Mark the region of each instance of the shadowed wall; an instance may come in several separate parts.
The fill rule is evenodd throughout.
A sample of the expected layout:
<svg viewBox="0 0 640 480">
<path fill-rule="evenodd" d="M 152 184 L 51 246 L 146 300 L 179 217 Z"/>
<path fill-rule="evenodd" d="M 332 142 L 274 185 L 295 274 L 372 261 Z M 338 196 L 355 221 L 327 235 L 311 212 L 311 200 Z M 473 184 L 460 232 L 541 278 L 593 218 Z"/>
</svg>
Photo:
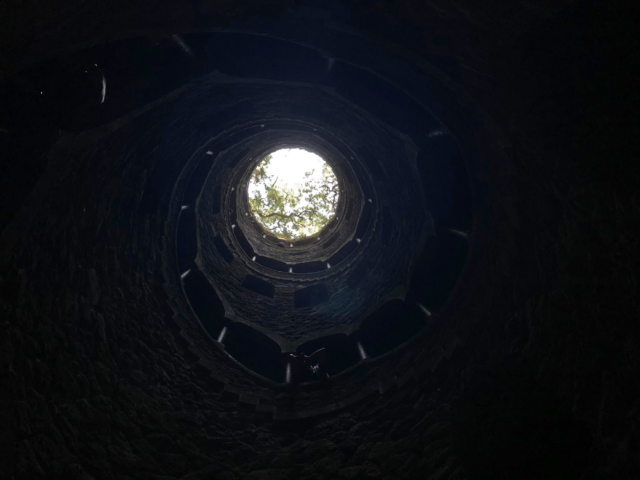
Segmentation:
<svg viewBox="0 0 640 480">
<path fill-rule="evenodd" d="M 632 131 L 636 96 L 625 77 L 634 67 L 631 14 L 602 2 L 469 3 L 348 1 L 335 5 L 203 2 L 187 4 L 165 1 L 147 5 L 67 4 L 55 7 L 34 2 L 4 7 L 10 28 L 2 29 L 2 191 L 0 366 L 0 477 L 5 478 L 151 479 L 518 478 L 636 478 L 638 474 L 638 383 L 640 364 L 637 291 L 638 254 L 635 246 L 640 201 Z M 367 99 L 388 89 L 353 72 L 331 87 L 354 105 L 413 140 L 417 174 L 434 220 L 435 241 L 426 241 L 407 281 L 404 304 L 436 302 L 423 333 L 383 354 L 372 348 L 369 359 L 348 359 L 327 389 L 310 382 L 296 389 L 262 378 L 206 335 L 182 287 L 171 222 L 180 215 L 171 202 L 185 162 L 167 166 L 158 177 L 159 153 L 169 145 L 200 147 L 198 124 L 167 124 L 202 87 L 222 92 L 220 103 L 240 100 L 243 87 L 263 94 L 264 104 L 254 101 L 215 119 L 220 124 L 272 118 L 278 94 L 266 92 L 265 82 L 326 86 L 334 77 L 313 75 L 313 57 L 290 49 L 283 56 L 246 55 L 234 41 L 203 58 L 204 44 L 226 27 L 242 37 L 263 36 L 265 52 L 278 41 L 322 47 L 322 55 L 335 54 L 336 73 L 355 57 L 371 70 L 400 73 L 401 91 L 419 92 L 410 69 L 435 99 L 430 111 L 456 142 L 467 179 L 429 160 L 449 152 L 434 127 L 426 130 L 407 102 L 395 112 Z M 393 245 L 394 236 L 381 233 L 354 276 L 344 288 L 363 289 L 372 281 L 366 261 Z M 437 261 L 444 245 L 454 251 L 454 238 L 468 243 L 468 254 L 455 275 Z M 94 57 L 105 60 L 106 101 L 100 104 L 98 74 L 86 79 L 75 67 L 92 64 Z M 438 185 L 468 185 L 469 193 L 450 205 Z M 402 232 L 401 211 L 392 207 L 379 213 Z M 345 30 L 377 53 L 336 40 Z M 455 222 L 468 223 L 469 240 L 445 235 L 449 228 L 465 230 Z M 384 268 L 380 280 L 395 283 L 403 274 Z M 196 54 L 188 56 L 170 35 L 178 33 Z M 348 128 L 329 114 L 322 117 L 329 129 Z M 380 329 L 400 308 L 381 309 Z M 39 87 L 48 92 L 80 92 L 39 100 Z M 347 348 L 336 335 L 327 340 L 338 351 Z M 404 185 L 393 174 L 383 180 L 396 189 Z M 388 170 L 371 170 L 372 185 Z M 293 120 L 306 112 L 294 108 L 286 112 Z M 230 78 L 223 86 L 208 79 Z"/>
</svg>

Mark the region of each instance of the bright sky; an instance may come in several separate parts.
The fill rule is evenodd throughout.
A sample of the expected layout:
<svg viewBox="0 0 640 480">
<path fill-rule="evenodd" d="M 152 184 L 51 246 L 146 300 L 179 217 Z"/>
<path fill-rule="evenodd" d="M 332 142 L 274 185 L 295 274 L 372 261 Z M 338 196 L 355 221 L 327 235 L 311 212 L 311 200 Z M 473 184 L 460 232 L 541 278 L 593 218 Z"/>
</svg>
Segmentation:
<svg viewBox="0 0 640 480">
<path fill-rule="evenodd" d="M 298 189 L 304 182 L 304 173 L 313 170 L 315 171 L 311 178 L 319 180 L 322 178 L 322 168 L 325 163 L 323 159 L 316 154 L 300 149 L 283 149 L 272 153 L 272 159 L 269 166 L 266 170 L 267 175 L 274 175 L 277 179 L 276 185 L 280 187 L 285 183 L 291 188 Z M 250 184 L 249 189 L 249 195 L 251 195 L 257 186 Z"/>
<path fill-rule="evenodd" d="M 277 176 L 276 186 L 281 188 L 285 186 L 296 191 L 300 189 L 305 182 L 304 173 L 314 171 L 310 178 L 311 179 L 322 181 L 322 169 L 326 162 L 319 156 L 313 153 L 300 149 L 282 149 L 270 154 L 272 158 L 270 163 L 266 170 L 267 175 L 271 176 L 275 180 Z M 266 188 L 262 185 L 257 185 L 250 181 L 248 190 L 249 196 L 252 197 L 256 191 L 260 191 L 262 196 L 266 197 Z M 308 204 L 303 198 L 295 209 L 285 205 L 284 212 L 289 213 L 295 210 L 301 210 Z M 317 233 L 319 227 L 308 227 L 303 230 L 305 235 L 311 235 Z"/>
</svg>

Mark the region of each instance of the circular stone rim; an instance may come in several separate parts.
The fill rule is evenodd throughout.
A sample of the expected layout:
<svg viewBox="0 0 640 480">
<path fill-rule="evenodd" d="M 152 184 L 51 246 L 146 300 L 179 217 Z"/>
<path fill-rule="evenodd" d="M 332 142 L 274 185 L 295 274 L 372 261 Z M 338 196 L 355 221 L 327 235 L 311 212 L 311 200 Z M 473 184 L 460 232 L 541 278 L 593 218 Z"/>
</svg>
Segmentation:
<svg viewBox="0 0 640 480">
<path fill-rule="evenodd" d="M 231 207 L 235 202 L 235 212 L 225 218 L 232 243 L 239 247 L 238 241 L 232 232 L 231 223 L 236 223 L 238 228 L 244 233 L 256 254 L 292 265 L 308 262 L 327 260 L 349 242 L 354 240 L 356 231 L 366 200 L 365 190 L 369 191 L 372 185 L 362 186 L 361 181 L 367 182 L 368 178 L 360 179 L 348 157 L 354 154 L 340 138 L 326 138 L 315 133 L 322 128 L 318 125 L 295 122 L 300 129 L 281 128 L 264 132 L 258 136 L 266 134 L 276 135 L 265 141 L 261 141 L 262 148 L 253 147 L 239 162 L 236 173 L 223 182 L 226 186 L 222 201 L 224 206 Z M 342 188 L 342 193 L 334 218 L 322 231 L 332 230 L 320 238 L 311 236 L 293 242 L 295 247 L 277 248 L 277 243 L 282 241 L 266 231 L 256 221 L 252 225 L 248 219 L 250 210 L 248 203 L 247 186 L 250 176 L 255 168 L 268 152 L 277 150 L 283 148 L 301 148 L 319 155 L 330 165 Z M 341 234 L 338 241 L 323 250 L 322 245 L 337 231 L 345 228 L 349 230 Z M 346 186 L 350 187 L 353 205 L 350 223 L 345 223 L 349 195 L 344 195 L 347 190 Z M 293 272 L 293 275 L 314 276 L 318 273 L 299 273 Z M 348 154 L 341 151 L 340 145 L 348 150 Z M 322 132 L 334 137 L 332 133 L 322 129 Z M 288 124 L 290 119 L 281 119 Z M 249 261 L 252 267 L 256 264 Z"/>
</svg>

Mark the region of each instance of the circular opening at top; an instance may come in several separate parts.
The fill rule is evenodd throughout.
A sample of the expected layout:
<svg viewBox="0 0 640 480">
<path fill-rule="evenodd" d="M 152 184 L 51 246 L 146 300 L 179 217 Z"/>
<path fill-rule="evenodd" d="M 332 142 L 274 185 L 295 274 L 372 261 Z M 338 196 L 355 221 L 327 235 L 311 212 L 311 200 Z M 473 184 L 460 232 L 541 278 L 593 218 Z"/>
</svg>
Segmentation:
<svg viewBox="0 0 640 480">
<path fill-rule="evenodd" d="M 282 149 L 271 153 L 261 160 L 251 175 L 248 191 L 250 211 L 261 226 L 279 239 L 296 240 L 315 235 L 323 229 L 335 215 L 339 197 L 339 186 L 338 179 L 329 165 L 317 154 L 301 149 Z"/>
</svg>

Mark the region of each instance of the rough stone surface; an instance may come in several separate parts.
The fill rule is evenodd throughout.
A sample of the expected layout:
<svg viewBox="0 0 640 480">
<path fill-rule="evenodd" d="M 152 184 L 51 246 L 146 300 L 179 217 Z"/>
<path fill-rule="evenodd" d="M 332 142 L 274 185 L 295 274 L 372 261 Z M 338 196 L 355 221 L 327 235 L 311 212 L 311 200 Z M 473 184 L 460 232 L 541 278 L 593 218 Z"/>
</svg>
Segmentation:
<svg viewBox="0 0 640 480">
<path fill-rule="evenodd" d="M 360 369 L 326 396 L 302 389 L 293 408 L 303 411 L 326 406 L 329 397 L 349 399 L 375 379 L 374 392 L 344 407 L 350 416 L 331 424 L 324 418 L 285 422 L 241 404 L 226 384 L 284 409 L 290 401 L 214 349 L 204 358 L 216 367 L 216 378 L 200 362 L 205 340 L 184 338 L 191 332 L 172 317 L 188 310 L 164 279 L 174 260 L 161 241 L 168 212 L 146 195 L 155 160 L 141 153 L 153 150 L 160 120 L 172 102 L 150 109 L 137 131 L 131 115 L 103 130 L 72 133 L 52 130 L 37 186 L 14 190 L 24 207 L 3 230 L 0 315 L 0 477 L 20 479 L 209 479 L 278 478 L 312 479 L 355 478 L 539 478 L 614 479 L 639 477 L 637 396 L 640 365 L 637 282 L 638 180 L 624 136 L 636 113 L 629 114 L 628 83 L 617 79 L 630 65 L 627 11 L 612 4 L 571 2 L 398 2 L 395 6 L 348 1 L 351 26 L 390 49 L 395 43 L 442 70 L 465 90 L 451 90 L 440 77 L 427 75 L 434 94 L 459 107 L 442 111 L 442 123 L 483 154 L 468 157 L 474 188 L 474 224 L 471 250 L 464 274 L 429 335 L 416 340 L 406 353 Z M 119 38 L 150 35 L 160 38 L 198 28 L 193 19 L 217 26 L 252 17 L 277 18 L 280 9 L 257 2 L 246 8 L 218 2 L 109 5 L 99 2 L 47 6 L 35 1 L 10 6 L 11 28 L 2 29 L 2 77 L 51 57 Z M 476 138 L 471 120 L 479 107 L 499 133 Z M 106 146 L 122 147 L 145 136 L 147 147 L 128 156 L 108 156 Z M 408 365 L 414 370 L 404 383 L 380 393 L 378 379 L 402 378 Z M 140 105 L 124 100 L 103 120 L 105 125 Z M 142 82 L 131 89 L 135 98 L 150 100 Z M 322 11 L 301 9 L 306 23 L 322 17 Z M 26 153 L 9 160 L 19 165 Z"/>
</svg>

